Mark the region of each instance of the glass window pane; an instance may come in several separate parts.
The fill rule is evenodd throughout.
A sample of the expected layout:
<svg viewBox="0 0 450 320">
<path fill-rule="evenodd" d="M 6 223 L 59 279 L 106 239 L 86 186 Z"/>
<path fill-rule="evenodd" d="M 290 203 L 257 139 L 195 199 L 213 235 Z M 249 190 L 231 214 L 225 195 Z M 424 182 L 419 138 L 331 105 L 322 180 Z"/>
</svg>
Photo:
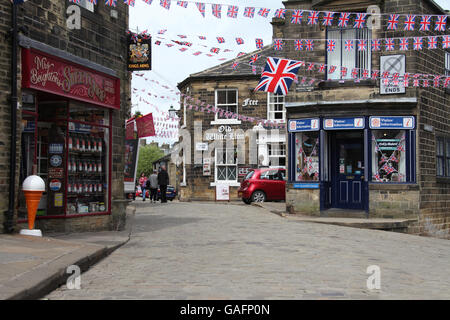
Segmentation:
<svg viewBox="0 0 450 320">
<path fill-rule="evenodd" d="M 96 107 L 91 106 L 75 102 L 71 102 L 69 107 L 70 117 L 71 119 L 101 125 L 107 125 L 109 121 L 108 116 L 108 110 L 102 108 Z"/>
<path fill-rule="evenodd" d="M 226 166 L 217 166 L 217 180 L 226 180 Z"/>
<path fill-rule="evenodd" d="M 406 182 L 406 157 L 405 130 L 374 130 L 372 133 L 372 181 L 377 182 Z"/>
<path fill-rule="evenodd" d="M 237 173 L 237 169 L 236 166 L 227 166 L 227 172 L 228 180 L 232 181 L 235 180 L 236 180 Z"/>
<path fill-rule="evenodd" d="M 226 98 L 226 91 L 222 90 L 218 90 L 216 91 L 217 93 L 217 103 L 220 104 L 225 104 L 227 103 Z"/>
<path fill-rule="evenodd" d="M 237 98 L 237 91 L 235 90 L 228 90 L 227 93 L 227 103 L 230 104 L 236 104 Z"/>
<path fill-rule="evenodd" d="M 318 181 L 319 179 L 319 132 L 304 132 L 302 133 L 297 133 L 295 137 L 295 149 L 296 151 L 295 156 L 296 160 L 295 161 L 296 165 L 295 172 L 295 181 Z"/>
</svg>

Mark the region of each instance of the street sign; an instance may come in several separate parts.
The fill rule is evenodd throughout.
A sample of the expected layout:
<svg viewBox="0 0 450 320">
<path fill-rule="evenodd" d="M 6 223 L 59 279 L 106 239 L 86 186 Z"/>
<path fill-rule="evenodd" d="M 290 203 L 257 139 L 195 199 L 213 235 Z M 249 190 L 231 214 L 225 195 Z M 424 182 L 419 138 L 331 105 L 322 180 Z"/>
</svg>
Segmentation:
<svg viewBox="0 0 450 320">
<path fill-rule="evenodd" d="M 394 94 L 405 93 L 405 87 L 403 81 L 402 83 L 405 72 L 405 55 L 391 55 L 387 56 L 380 56 L 380 75 L 387 71 L 390 75 L 388 84 L 386 86 L 384 79 L 380 79 L 380 94 Z M 395 84 L 391 81 L 394 74 L 397 74 L 399 82 Z"/>
<path fill-rule="evenodd" d="M 371 116 L 369 119 L 369 125 L 370 129 L 414 129 L 415 125 L 414 118 L 413 116 L 384 116 L 379 117 L 375 116 Z"/>
<path fill-rule="evenodd" d="M 319 118 L 314 118 L 310 119 L 293 119 L 289 120 L 289 124 L 288 128 L 289 132 L 313 131 L 318 131 L 319 129 Z"/>
</svg>

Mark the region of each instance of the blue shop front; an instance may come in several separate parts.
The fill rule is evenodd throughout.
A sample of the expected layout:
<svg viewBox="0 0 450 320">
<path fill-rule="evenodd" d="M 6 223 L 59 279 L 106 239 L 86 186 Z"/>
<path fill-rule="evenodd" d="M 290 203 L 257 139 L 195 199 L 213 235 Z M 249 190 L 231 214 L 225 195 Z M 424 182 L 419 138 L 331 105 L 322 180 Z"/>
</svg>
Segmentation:
<svg viewBox="0 0 450 320">
<path fill-rule="evenodd" d="M 288 212 L 326 216 L 329 208 L 367 216 L 394 217 L 414 215 L 418 210 L 419 195 L 416 180 L 415 148 L 416 144 L 416 117 L 411 115 L 399 116 L 373 115 L 375 116 L 327 117 L 288 119 L 288 178 L 286 202 Z"/>
</svg>

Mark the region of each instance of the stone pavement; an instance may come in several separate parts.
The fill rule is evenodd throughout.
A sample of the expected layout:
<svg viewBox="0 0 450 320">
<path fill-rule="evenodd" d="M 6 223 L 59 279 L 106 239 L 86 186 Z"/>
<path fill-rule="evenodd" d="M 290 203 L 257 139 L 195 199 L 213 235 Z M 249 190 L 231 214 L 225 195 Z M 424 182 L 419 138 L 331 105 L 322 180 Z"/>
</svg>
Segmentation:
<svg viewBox="0 0 450 320">
<path fill-rule="evenodd" d="M 40 298 L 65 283 L 68 276 L 67 267 L 71 265 L 78 265 L 81 271 L 85 271 L 94 264 L 128 241 L 130 235 L 134 211 L 127 214 L 127 227 L 124 231 L 96 232 L 65 234 L 46 234 L 42 237 L 25 236 L 17 234 L 9 235 L 4 234 L 0 235 L 0 300 L 11 299 L 33 299 Z"/>
<path fill-rule="evenodd" d="M 173 202 L 165 204 L 136 203 L 137 209 L 132 235 L 130 241 L 82 275 L 80 290 L 69 290 L 64 286 L 47 295 L 45 299 L 382 299 L 450 299 L 450 274 L 447 269 L 450 262 L 450 241 L 376 230 L 352 228 L 284 219 L 266 210 L 253 206 L 232 204 L 192 203 Z M 371 290 L 367 289 L 367 268 L 372 265 L 379 266 L 381 273 L 381 290 Z"/>
</svg>

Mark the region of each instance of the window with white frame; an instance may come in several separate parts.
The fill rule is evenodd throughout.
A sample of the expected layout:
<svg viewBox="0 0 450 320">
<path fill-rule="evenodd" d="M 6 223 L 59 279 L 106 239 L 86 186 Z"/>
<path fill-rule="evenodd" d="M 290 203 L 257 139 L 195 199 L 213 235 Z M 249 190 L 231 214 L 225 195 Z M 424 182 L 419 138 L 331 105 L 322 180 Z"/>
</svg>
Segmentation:
<svg viewBox="0 0 450 320">
<path fill-rule="evenodd" d="M 94 3 L 92 2 L 87 1 L 89 0 L 79 0 L 77 4 L 82 7 L 92 12 L 94 12 Z"/>
<path fill-rule="evenodd" d="M 233 115 L 238 113 L 238 89 L 215 89 L 215 104 L 217 109 L 221 109 L 216 114 L 216 119 L 233 119 Z"/>
<path fill-rule="evenodd" d="M 285 119 L 285 96 L 281 95 L 277 95 L 272 93 L 268 93 L 268 120 L 274 120 L 283 122 Z"/>
<path fill-rule="evenodd" d="M 215 151 L 215 175 L 216 181 L 229 182 L 237 182 L 237 154 L 235 148 L 217 148 Z"/>
<path fill-rule="evenodd" d="M 358 78 L 363 78 L 363 70 L 368 70 L 370 75 L 371 69 L 371 46 L 372 34 L 370 29 L 363 28 L 361 29 L 327 29 L 327 40 L 335 40 L 335 46 L 334 51 L 327 51 L 327 79 L 332 80 L 343 80 L 352 78 L 352 69 L 359 68 Z M 358 45 L 360 41 L 366 41 L 366 50 L 359 50 Z M 347 68 L 347 72 L 344 76 L 341 71 L 341 67 Z M 337 68 L 333 73 L 329 73 L 331 65 Z M 351 50 L 348 44 L 353 43 L 353 47 Z"/>
<path fill-rule="evenodd" d="M 270 144 L 269 142 L 268 146 L 269 166 L 279 166 L 284 167 L 286 164 L 286 144 L 284 143 L 274 143 Z"/>
<path fill-rule="evenodd" d="M 450 76 L 450 52 L 448 51 L 446 51 L 445 54 L 445 74 L 446 76 Z"/>
</svg>

